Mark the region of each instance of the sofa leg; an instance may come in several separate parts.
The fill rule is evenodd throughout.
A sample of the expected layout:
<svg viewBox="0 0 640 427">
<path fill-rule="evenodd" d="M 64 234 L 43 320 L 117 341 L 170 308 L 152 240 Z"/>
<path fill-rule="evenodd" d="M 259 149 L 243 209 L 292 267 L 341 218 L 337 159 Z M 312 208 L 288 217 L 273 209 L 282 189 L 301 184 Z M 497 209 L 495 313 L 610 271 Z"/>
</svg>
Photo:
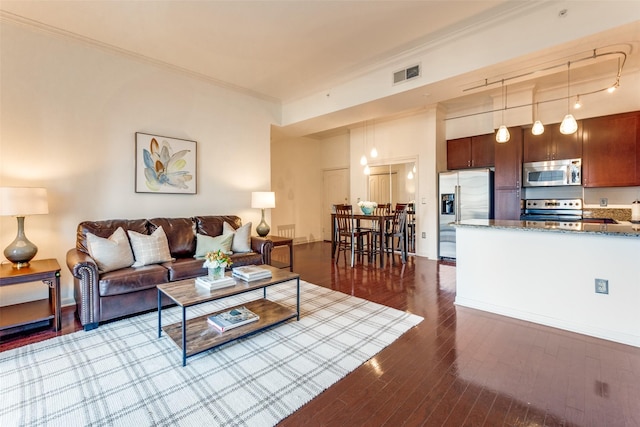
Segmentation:
<svg viewBox="0 0 640 427">
<path fill-rule="evenodd" d="M 85 331 L 89 331 L 95 329 L 99 326 L 99 322 L 95 322 L 93 323 L 86 324 L 83 326 L 84 330 Z"/>
</svg>

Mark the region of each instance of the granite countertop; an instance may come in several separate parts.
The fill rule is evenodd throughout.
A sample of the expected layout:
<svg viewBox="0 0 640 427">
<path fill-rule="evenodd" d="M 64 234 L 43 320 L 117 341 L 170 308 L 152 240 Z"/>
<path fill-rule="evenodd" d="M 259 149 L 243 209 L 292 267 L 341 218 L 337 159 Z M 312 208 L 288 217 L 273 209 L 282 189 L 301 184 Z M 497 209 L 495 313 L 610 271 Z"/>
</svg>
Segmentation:
<svg viewBox="0 0 640 427">
<path fill-rule="evenodd" d="M 534 221 L 498 220 L 476 219 L 466 220 L 457 223 L 450 223 L 455 227 L 490 228 L 529 231 L 537 231 L 563 233 L 583 233 L 604 235 L 633 237 L 640 238 L 640 224 L 633 224 L 629 223 L 619 224 L 600 224 L 576 222 Z"/>
</svg>

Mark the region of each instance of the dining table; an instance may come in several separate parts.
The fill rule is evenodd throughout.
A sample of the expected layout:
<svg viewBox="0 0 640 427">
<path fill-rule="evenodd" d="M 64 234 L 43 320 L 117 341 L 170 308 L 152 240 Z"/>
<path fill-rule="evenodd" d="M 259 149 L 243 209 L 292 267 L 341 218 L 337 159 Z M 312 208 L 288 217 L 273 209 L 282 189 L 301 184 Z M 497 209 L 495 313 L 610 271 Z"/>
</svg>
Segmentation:
<svg viewBox="0 0 640 427">
<path fill-rule="evenodd" d="M 356 228 L 361 228 L 361 221 L 378 221 L 381 227 L 381 230 L 389 230 L 392 225 L 394 214 L 384 214 L 380 215 L 370 214 L 357 214 L 353 213 L 352 217 L 355 221 Z M 332 233 L 332 238 L 331 242 L 332 244 L 331 257 L 334 259 L 337 247 L 337 228 L 336 213 L 331 213 Z M 383 232 L 379 233 L 379 238 L 378 247 L 380 248 L 379 252 L 379 263 L 380 267 L 384 267 L 384 252 L 382 249 L 384 246 L 385 233 Z"/>
</svg>

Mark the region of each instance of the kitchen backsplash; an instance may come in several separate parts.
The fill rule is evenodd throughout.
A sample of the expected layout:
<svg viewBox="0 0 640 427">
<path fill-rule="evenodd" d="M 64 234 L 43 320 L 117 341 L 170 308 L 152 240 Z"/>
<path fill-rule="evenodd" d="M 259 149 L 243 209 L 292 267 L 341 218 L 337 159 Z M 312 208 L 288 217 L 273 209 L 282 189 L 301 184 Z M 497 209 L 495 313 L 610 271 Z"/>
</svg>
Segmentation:
<svg viewBox="0 0 640 427">
<path fill-rule="evenodd" d="M 631 209 L 621 208 L 584 208 L 583 213 L 583 217 L 588 218 L 608 218 L 613 219 L 617 221 L 631 221 Z"/>
</svg>

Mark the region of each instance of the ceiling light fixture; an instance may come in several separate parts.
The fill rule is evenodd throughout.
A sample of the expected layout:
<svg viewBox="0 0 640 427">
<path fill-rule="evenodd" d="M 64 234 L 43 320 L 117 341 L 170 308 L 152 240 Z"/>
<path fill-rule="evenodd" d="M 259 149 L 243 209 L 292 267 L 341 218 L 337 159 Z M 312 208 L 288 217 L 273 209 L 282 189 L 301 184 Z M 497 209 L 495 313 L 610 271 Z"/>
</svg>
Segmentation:
<svg viewBox="0 0 640 427">
<path fill-rule="evenodd" d="M 560 127 L 560 132 L 565 135 L 572 134 L 576 132 L 578 127 L 576 120 L 570 112 L 570 64 L 571 64 L 570 60 L 567 64 L 567 114 L 562 121 Z"/>
<path fill-rule="evenodd" d="M 373 124 L 373 146 L 370 152 L 371 159 L 372 158 L 377 158 L 378 154 L 377 150 L 375 146 L 375 121 Z"/>
<path fill-rule="evenodd" d="M 366 155 L 363 154 L 360 160 L 360 164 L 363 166 L 367 165 L 367 159 Z"/>
<path fill-rule="evenodd" d="M 535 135 L 540 135 L 544 133 L 544 126 L 540 120 L 539 121 L 538 110 L 538 104 L 536 101 L 535 108 L 535 117 L 536 119 L 532 127 L 532 134 Z"/>
<path fill-rule="evenodd" d="M 582 107 L 582 103 L 580 99 L 580 95 L 577 95 L 576 101 L 574 105 L 574 109 L 578 109 Z"/>
<path fill-rule="evenodd" d="M 367 165 L 364 167 L 364 171 L 363 171 L 365 175 L 370 175 L 370 169 L 369 165 Z"/>
<path fill-rule="evenodd" d="M 496 134 L 496 141 L 499 143 L 507 143 L 510 139 L 510 134 L 507 128 L 504 123 L 504 112 L 506 109 L 506 90 L 504 84 L 504 80 L 502 80 L 502 94 L 503 100 L 502 119 L 501 123 Z"/>
</svg>

